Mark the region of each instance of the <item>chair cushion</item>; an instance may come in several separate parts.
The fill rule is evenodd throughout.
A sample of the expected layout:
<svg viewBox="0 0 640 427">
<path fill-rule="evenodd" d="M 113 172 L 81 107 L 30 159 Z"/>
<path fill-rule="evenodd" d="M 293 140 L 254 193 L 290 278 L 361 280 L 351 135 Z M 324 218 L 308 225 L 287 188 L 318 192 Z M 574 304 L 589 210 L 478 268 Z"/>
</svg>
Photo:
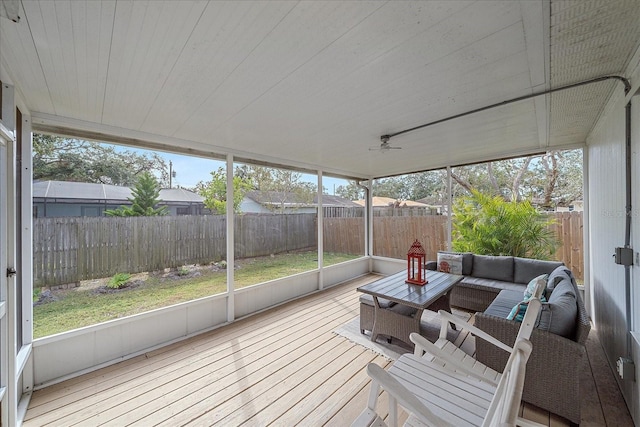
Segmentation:
<svg viewBox="0 0 640 427">
<path fill-rule="evenodd" d="M 397 304 L 390 308 L 390 311 L 392 311 L 397 314 L 399 314 L 405 316 L 413 317 L 417 313 L 417 309 L 412 307 L 401 304 Z"/>
<path fill-rule="evenodd" d="M 495 256 L 473 255 L 472 277 L 491 279 L 508 282 L 513 282 L 513 257 L 509 256 Z"/>
<path fill-rule="evenodd" d="M 513 259 L 513 266 L 514 272 L 513 281 L 516 283 L 528 283 L 533 278 L 542 274 L 549 274 L 554 271 L 557 267 L 565 265 L 561 262 L 540 260 L 527 258 L 515 257 Z"/>
<path fill-rule="evenodd" d="M 437 271 L 447 273 L 460 275 L 462 273 L 463 267 L 462 269 L 463 255 L 459 254 L 441 253 L 440 251 L 437 255 Z"/>
<path fill-rule="evenodd" d="M 365 304 L 371 306 L 375 306 L 373 299 L 373 296 L 368 294 L 362 294 L 359 299 L 360 303 Z M 388 308 L 392 307 L 397 304 L 396 303 L 392 301 L 381 298 L 378 298 L 378 301 L 381 308 Z"/>
</svg>

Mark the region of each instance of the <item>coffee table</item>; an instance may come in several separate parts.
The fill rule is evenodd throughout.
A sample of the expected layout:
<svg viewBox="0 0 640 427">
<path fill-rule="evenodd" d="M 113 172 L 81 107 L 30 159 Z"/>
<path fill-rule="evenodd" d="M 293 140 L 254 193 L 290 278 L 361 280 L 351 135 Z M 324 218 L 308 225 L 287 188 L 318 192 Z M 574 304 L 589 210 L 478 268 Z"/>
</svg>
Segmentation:
<svg viewBox="0 0 640 427">
<path fill-rule="evenodd" d="M 406 283 L 407 273 L 402 271 L 357 288 L 358 291 L 371 295 L 374 301 L 374 321 L 371 333 L 371 340 L 376 341 L 379 335 L 383 335 L 399 339 L 411 345 L 409 335 L 413 332 L 420 333 L 420 319 L 425 308 L 433 311 L 444 310 L 451 312 L 449 297 L 451 289 L 462 280 L 463 276 L 427 270 L 426 275 L 428 283 L 421 286 Z M 388 308 L 381 308 L 378 298 L 382 298 L 398 303 L 392 307 Z"/>
</svg>

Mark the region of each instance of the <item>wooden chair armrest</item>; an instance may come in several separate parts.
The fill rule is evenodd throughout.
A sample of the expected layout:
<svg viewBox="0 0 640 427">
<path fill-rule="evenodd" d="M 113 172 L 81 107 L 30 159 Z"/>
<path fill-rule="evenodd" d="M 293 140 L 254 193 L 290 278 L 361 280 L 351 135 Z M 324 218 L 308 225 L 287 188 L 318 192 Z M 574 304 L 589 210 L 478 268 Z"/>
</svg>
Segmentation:
<svg viewBox="0 0 640 427">
<path fill-rule="evenodd" d="M 416 350 L 415 354 L 422 357 L 422 352 L 426 352 L 431 354 L 444 362 L 448 366 L 480 380 L 496 385 L 497 383 L 496 379 L 476 371 L 471 367 L 465 365 L 458 360 L 453 358 L 449 354 L 438 347 L 419 334 L 415 333 L 410 333 L 410 339 L 415 345 Z M 418 353 L 418 348 L 420 348 L 420 353 Z"/>
<path fill-rule="evenodd" d="M 390 395 L 390 404 L 398 403 L 414 415 L 430 424 L 448 427 L 453 427 L 453 425 L 438 417 L 409 391 L 386 371 L 376 364 L 370 363 L 367 367 L 367 373 L 372 379 L 372 381 L 384 389 Z M 391 425 L 396 425 L 398 420 L 390 419 Z M 390 408 L 389 414 L 398 412 L 394 409 Z"/>
<path fill-rule="evenodd" d="M 443 324 L 446 325 L 449 323 L 452 323 L 461 328 L 467 330 L 474 335 L 510 353 L 513 351 L 513 348 L 511 347 L 482 330 L 470 324 L 466 321 L 443 310 L 439 310 L 439 314 L 441 317 Z"/>
</svg>

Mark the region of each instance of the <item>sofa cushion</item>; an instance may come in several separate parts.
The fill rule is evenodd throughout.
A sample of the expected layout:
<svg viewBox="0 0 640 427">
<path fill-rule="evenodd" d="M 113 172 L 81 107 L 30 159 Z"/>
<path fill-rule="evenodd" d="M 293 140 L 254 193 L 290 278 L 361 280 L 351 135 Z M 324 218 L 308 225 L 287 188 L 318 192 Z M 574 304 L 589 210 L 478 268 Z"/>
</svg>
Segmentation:
<svg viewBox="0 0 640 427">
<path fill-rule="evenodd" d="M 530 259 L 529 258 L 513 257 L 513 281 L 516 283 L 521 283 L 526 284 L 533 278 L 542 274 L 549 274 L 554 271 L 557 267 L 565 265 L 561 262 Z"/>
<path fill-rule="evenodd" d="M 437 257 L 437 271 L 447 273 L 461 275 L 462 271 L 463 254 L 455 254 L 438 252 Z"/>
<path fill-rule="evenodd" d="M 538 328 L 542 329 L 567 338 L 573 339 L 575 332 L 578 311 L 577 306 L 577 299 L 574 287 L 570 279 L 565 279 L 556 285 L 549 298 L 548 303 L 543 303 Z"/>
<path fill-rule="evenodd" d="M 550 274 L 547 280 L 547 287 L 545 291 L 545 295 L 548 300 L 550 296 L 557 284 L 564 280 L 571 280 L 571 275 L 570 271 L 566 266 L 562 265 L 553 270 Z"/>
<path fill-rule="evenodd" d="M 487 290 L 493 290 L 497 293 L 504 289 L 518 291 L 520 295 L 520 299 L 521 301 L 525 286 L 525 285 L 491 279 L 480 278 L 468 276 L 463 278 L 459 285 L 472 285 L 472 287 L 487 288 Z"/>
<path fill-rule="evenodd" d="M 522 301 L 522 292 L 518 290 L 502 290 L 484 312 L 486 314 L 502 318 L 507 318 L 514 305 Z"/>
<path fill-rule="evenodd" d="M 443 251 L 439 251 L 438 254 L 445 254 L 462 255 L 462 272 L 461 274 L 466 276 L 471 275 L 472 271 L 473 261 L 473 254 L 470 252 L 459 252 Z"/>
<path fill-rule="evenodd" d="M 513 257 L 509 256 L 495 256 L 473 255 L 472 277 L 491 279 L 508 282 L 513 282 Z"/>
</svg>

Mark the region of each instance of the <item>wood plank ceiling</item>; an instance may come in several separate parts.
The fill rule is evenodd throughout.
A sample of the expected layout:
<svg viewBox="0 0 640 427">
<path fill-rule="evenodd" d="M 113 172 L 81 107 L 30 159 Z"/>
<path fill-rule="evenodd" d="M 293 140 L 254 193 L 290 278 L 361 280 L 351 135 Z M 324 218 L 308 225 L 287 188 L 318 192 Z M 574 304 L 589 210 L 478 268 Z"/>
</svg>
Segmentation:
<svg viewBox="0 0 640 427">
<path fill-rule="evenodd" d="M 253 159 L 363 178 L 397 174 L 582 144 L 611 92 L 622 89 L 620 83 L 606 82 L 513 104 L 393 138 L 391 143 L 404 149 L 384 153 L 368 149 L 379 145 L 380 136 L 519 96 L 607 74 L 624 74 L 640 41 L 640 8 L 636 0 L 564 1 L 431 1 L 427 2 L 337 1 L 92 1 L 22 1 L 19 24 L 0 17 L 0 76 L 14 85 L 40 129 L 71 129 L 85 135 L 108 134 L 111 140 L 141 140 L 164 145 Z"/>
</svg>

